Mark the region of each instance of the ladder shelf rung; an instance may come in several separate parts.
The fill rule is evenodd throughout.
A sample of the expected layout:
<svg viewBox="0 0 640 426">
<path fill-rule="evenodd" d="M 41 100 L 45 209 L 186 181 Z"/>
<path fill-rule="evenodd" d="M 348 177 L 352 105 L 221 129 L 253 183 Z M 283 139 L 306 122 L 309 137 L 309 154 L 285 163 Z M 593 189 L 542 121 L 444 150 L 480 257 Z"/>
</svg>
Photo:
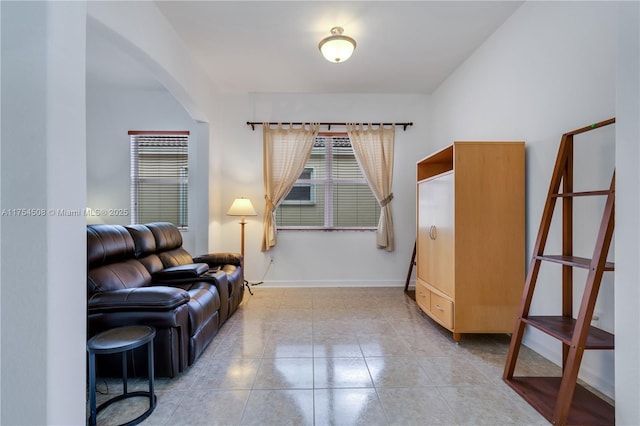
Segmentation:
<svg viewBox="0 0 640 426">
<path fill-rule="evenodd" d="M 598 190 L 594 191 L 571 192 L 565 193 L 557 193 L 551 194 L 552 198 L 574 197 L 591 196 L 604 196 L 608 195 L 613 192 L 610 190 Z"/>
<path fill-rule="evenodd" d="M 550 422 L 554 422 L 553 416 L 560 387 L 561 377 L 513 377 L 504 379 L 505 382 L 528 402 Z M 567 421 L 568 424 L 597 425 L 615 425 L 615 407 L 599 397 L 580 384 L 576 384 L 574 395 Z"/>
<path fill-rule="evenodd" d="M 571 343 L 576 323 L 576 319 L 560 316 L 530 316 L 526 318 L 522 318 L 522 321 L 538 329 L 567 344 Z M 614 335 L 596 327 L 590 325 L 585 349 L 592 350 L 609 350 L 614 349 Z"/>
<path fill-rule="evenodd" d="M 541 256 L 535 256 L 534 255 L 535 259 L 547 261 L 561 264 L 585 269 L 589 269 L 591 265 L 591 259 L 574 256 L 554 255 L 543 255 Z M 604 269 L 606 271 L 614 271 L 615 266 L 614 262 L 606 262 Z"/>
</svg>

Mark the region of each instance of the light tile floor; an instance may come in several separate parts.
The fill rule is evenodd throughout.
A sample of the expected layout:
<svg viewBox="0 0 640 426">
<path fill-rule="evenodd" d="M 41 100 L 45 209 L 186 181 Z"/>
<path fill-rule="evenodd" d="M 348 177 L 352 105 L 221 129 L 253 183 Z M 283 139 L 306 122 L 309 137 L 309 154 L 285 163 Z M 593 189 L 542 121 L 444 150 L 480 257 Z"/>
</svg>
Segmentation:
<svg viewBox="0 0 640 426">
<path fill-rule="evenodd" d="M 542 425 L 548 425 L 547 421 L 501 381 L 509 341 L 509 335 L 464 335 L 459 345 L 453 342 L 451 334 L 422 314 L 414 301 L 399 288 L 306 288 L 302 289 L 253 287 L 253 297 L 247 293 L 237 312 L 226 322 L 205 352 L 192 367 L 174 379 L 156 378 L 157 408 L 143 425 Z M 112 405 L 98 416 L 98 425 L 120 424 L 133 418 L 148 408 L 148 399 L 134 398 Z M 560 375 L 558 367 L 523 346 L 517 373 L 521 375 Z M 98 380 L 98 404 L 122 390 L 118 379 Z M 145 390 L 147 380 L 135 379 L 129 383 L 130 390 Z"/>
</svg>

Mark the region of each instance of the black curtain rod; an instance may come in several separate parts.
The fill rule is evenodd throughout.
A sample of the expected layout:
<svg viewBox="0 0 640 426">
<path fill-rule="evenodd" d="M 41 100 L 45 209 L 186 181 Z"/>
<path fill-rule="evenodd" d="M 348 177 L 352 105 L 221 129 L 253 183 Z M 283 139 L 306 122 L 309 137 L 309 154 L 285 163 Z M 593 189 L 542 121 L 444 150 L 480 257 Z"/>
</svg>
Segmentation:
<svg viewBox="0 0 640 426">
<path fill-rule="evenodd" d="M 403 123 L 371 123 L 374 124 L 381 124 L 384 126 L 395 125 L 402 126 L 404 131 L 406 131 L 407 127 L 414 125 L 412 122 L 405 122 Z M 320 122 L 319 125 L 327 125 L 330 131 L 332 125 L 345 125 L 348 123 L 340 122 Z M 251 126 L 252 130 L 255 130 L 255 126 L 265 124 L 262 122 L 251 122 L 247 121 L 247 125 Z M 286 124 L 297 125 L 307 124 L 308 123 L 296 122 L 288 123 L 283 121 L 282 124 Z M 268 125 L 275 125 L 280 124 L 277 122 L 269 122 Z"/>
</svg>

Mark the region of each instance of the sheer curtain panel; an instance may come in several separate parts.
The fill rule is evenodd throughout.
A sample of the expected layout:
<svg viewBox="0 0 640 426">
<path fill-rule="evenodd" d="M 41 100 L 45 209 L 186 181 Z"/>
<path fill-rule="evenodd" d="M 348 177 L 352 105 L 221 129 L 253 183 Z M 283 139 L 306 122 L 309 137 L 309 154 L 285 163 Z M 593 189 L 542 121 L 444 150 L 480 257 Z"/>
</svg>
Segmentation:
<svg viewBox="0 0 640 426">
<path fill-rule="evenodd" d="M 377 246 L 388 251 L 394 251 L 394 232 L 391 202 L 393 198 L 392 187 L 394 155 L 395 125 L 386 128 L 382 125 L 374 126 L 370 124 L 366 126 L 362 124 L 347 123 L 346 127 L 357 160 L 363 172 L 371 190 L 379 203 L 381 209 L 377 232 Z"/>
<path fill-rule="evenodd" d="M 265 199 L 265 206 L 263 220 L 263 236 L 261 250 L 266 252 L 276 245 L 276 230 L 274 214 L 276 208 L 285 198 L 302 172 L 311 153 L 319 128 L 317 123 L 304 124 L 299 128 L 295 128 L 290 124 L 285 128 L 280 122 L 274 129 L 267 123 L 263 123 L 263 164 Z"/>
</svg>

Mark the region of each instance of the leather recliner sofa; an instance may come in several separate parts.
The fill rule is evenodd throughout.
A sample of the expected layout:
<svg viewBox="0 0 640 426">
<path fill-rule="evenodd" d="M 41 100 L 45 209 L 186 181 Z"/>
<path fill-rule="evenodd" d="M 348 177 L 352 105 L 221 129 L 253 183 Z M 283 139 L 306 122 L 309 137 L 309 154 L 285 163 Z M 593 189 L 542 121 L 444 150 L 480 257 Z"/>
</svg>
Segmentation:
<svg viewBox="0 0 640 426">
<path fill-rule="evenodd" d="M 178 228 L 170 222 L 155 222 L 142 225 L 131 225 L 127 227 L 133 237 L 137 247 L 148 247 L 143 254 L 157 254 L 165 270 L 171 268 L 184 271 L 190 268 L 190 264 L 199 263 L 208 264 L 209 270 L 205 277 L 200 277 L 205 279 L 215 271 L 223 271 L 227 278 L 228 292 L 221 288 L 219 290 L 222 305 L 220 311 L 221 323 L 227 320 L 236 310 L 244 295 L 244 278 L 242 268 L 242 256 L 237 253 L 212 253 L 200 255 L 193 257 L 182 247 L 182 235 Z M 156 281 L 163 281 L 168 280 L 174 282 L 178 279 L 166 273 L 162 274 L 157 273 L 157 266 L 150 267 L 156 275 Z M 146 233 L 145 228 L 151 231 L 156 247 L 154 252 L 150 247 L 152 243 L 150 234 Z M 187 275 L 185 279 L 191 279 Z"/>
<path fill-rule="evenodd" d="M 87 258 L 88 270 L 87 289 L 88 337 L 114 327 L 136 324 L 155 326 L 154 353 L 155 374 L 160 377 L 173 377 L 195 362 L 217 333 L 220 327 L 237 306 L 230 309 L 230 282 L 240 287 L 232 300 L 241 299 L 244 289 L 240 255 L 230 253 L 205 255 L 205 258 L 229 260 L 236 263 L 222 265 L 199 263 L 194 263 L 190 256 L 182 258 L 187 253 L 182 247 L 180 231 L 171 224 L 159 224 L 169 237 L 170 244 L 161 238 L 157 242 L 151 229 L 154 225 L 149 223 L 150 229 L 143 225 L 122 226 L 118 225 L 87 225 Z M 112 356 L 101 356 L 98 367 L 100 375 L 120 374 L 121 358 Z M 129 362 L 131 376 L 144 375 L 147 370 L 145 353 L 135 351 Z M 180 263 L 176 268 L 164 267 L 163 258 L 179 255 Z M 226 303 L 222 303 L 220 293 L 226 295 Z"/>
</svg>

